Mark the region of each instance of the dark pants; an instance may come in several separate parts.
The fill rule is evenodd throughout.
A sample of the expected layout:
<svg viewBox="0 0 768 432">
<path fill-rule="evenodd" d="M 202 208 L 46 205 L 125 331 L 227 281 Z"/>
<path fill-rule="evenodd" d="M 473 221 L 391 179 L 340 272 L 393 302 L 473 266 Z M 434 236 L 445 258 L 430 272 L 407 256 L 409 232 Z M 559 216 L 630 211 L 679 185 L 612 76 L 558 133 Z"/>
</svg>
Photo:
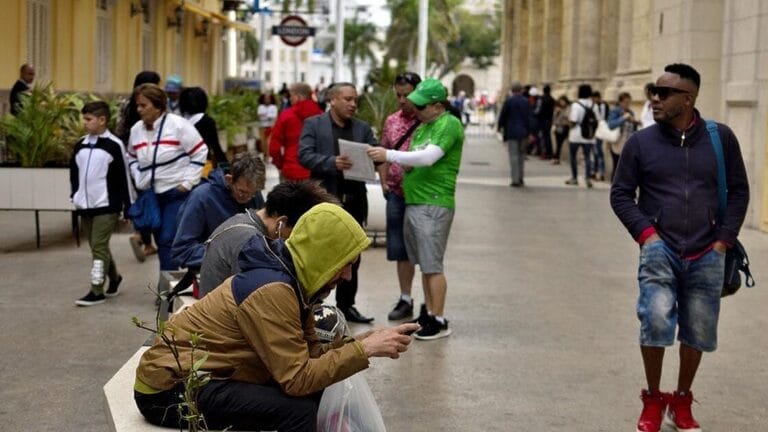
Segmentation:
<svg viewBox="0 0 768 432">
<path fill-rule="evenodd" d="M 354 305 L 356 295 L 358 288 L 358 271 L 361 260 L 357 260 L 352 267 L 352 278 L 348 281 L 340 280 L 337 284 L 335 291 L 336 305 L 342 310 Z M 352 193 L 342 194 L 341 199 L 343 208 L 363 227 L 367 217 L 368 207 L 367 197 L 365 189 L 360 190 L 356 190 Z"/>
<path fill-rule="evenodd" d="M 162 223 L 160 228 L 153 231 L 157 247 L 161 271 L 177 270 L 178 266 L 173 263 L 171 252 L 172 243 L 176 234 L 177 226 L 178 213 L 181 206 L 189 194 L 189 192 L 182 193 L 175 188 L 157 195 L 159 205 L 161 214 Z"/>
<path fill-rule="evenodd" d="M 590 155 L 594 144 L 577 143 L 572 142 L 569 143 L 570 155 L 570 163 L 571 169 L 572 179 L 577 179 L 577 152 L 579 147 L 583 148 L 582 149 L 585 163 L 585 179 L 589 180 L 591 176 L 591 170 Z"/>
<path fill-rule="evenodd" d="M 612 169 L 610 177 L 610 181 L 613 182 L 614 176 L 617 168 L 620 155 L 621 154 L 615 153 L 611 150 L 610 153 L 611 153 L 612 161 Z"/>
<path fill-rule="evenodd" d="M 539 134 L 540 138 L 539 145 L 539 155 L 547 158 L 551 158 L 553 154 L 552 141 L 551 136 L 551 132 L 552 122 L 543 124 Z"/>
<path fill-rule="evenodd" d="M 305 397 L 290 397 L 279 388 L 235 381 L 211 381 L 200 389 L 197 399 L 198 408 L 203 415 L 208 428 L 220 430 L 231 426 L 234 430 L 247 431 L 276 430 L 282 432 L 316 432 L 317 414 L 322 391 Z M 187 427 L 186 421 L 180 418 L 177 406 L 183 399 L 183 384 L 171 390 L 151 395 L 134 392 L 134 397 L 138 408 L 147 421 L 155 425 L 167 427 Z"/>
<path fill-rule="evenodd" d="M 569 133 L 569 128 L 564 128 L 562 132 L 555 132 L 555 143 L 556 143 L 554 155 L 554 159 L 560 160 L 561 155 L 561 151 L 563 144 L 567 138 Z"/>
</svg>

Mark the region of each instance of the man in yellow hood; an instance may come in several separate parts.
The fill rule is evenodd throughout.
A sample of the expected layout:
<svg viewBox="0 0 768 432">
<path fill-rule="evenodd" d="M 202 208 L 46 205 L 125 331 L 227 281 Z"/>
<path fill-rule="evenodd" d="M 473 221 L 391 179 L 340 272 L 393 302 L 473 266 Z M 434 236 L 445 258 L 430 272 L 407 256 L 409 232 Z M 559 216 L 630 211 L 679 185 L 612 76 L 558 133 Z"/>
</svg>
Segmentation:
<svg viewBox="0 0 768 432">
<path fill-rule="evenodd" d="M 211 380 L 199 390 L 197 401 L 208 427 L 213 429 L 301 431 L 315 431 L 318 404 L 323 389 L 368 367 L 370 357 L 398 358 L 411 342 L 409 334 L 419 328 L 418 324 L 403 324 L 397 327 L 376 329 L 354 338 L 348 337 L 329 344 L 321 343 L 317 336 L 311 307 L 329 295 L 339 280 L 351 278 L 351 267 L 370 242 L 360 225 L 338 205 L 324 203 L 314 207 L 302 216 L 285 242 L 256 235 L 245 244 L 239 257 L 241 272 L 223 283 L 204 298 L 169 321 L 166 333 L 172 332 L 183 370 L 179 369 L 170 348 L 159 338 L 143 356 L 137 369 L 134 390 L 137 407 L 150 423 L 170 427 L 187 426 L 176 410 L 184 390 L 183 381 L 190 371 L 191 334 L 201 335 L 200 349 L 209 354 L 201 370 L 210 373 Z"/>
</svg>

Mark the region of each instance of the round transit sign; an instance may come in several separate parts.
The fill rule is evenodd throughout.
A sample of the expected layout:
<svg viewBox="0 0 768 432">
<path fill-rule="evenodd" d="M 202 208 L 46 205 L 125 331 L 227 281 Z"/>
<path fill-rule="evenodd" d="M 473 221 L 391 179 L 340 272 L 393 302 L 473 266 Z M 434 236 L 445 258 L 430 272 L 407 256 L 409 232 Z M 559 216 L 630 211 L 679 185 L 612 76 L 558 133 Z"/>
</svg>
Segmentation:
<svg viewBox="0 0 768 432">
<path fill-rule="evenodd" d="M 281 40 L 288 45 L 293 46 L 298 46 L 304 43 L 309 36 L 314 36 L 315 28 L 309 27 L 304 19 L 296 15 L 289 15 L 282 19 L 279 26 L 273 26 L 271 34 L 280 36 Z"/>
</svg>

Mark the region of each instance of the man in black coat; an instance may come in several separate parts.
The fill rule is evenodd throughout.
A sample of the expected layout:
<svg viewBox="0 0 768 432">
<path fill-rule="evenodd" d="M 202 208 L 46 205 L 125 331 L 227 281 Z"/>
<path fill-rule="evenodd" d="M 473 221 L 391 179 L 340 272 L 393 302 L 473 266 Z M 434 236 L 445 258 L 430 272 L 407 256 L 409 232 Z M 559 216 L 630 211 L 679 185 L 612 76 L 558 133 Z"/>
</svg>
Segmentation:
<svg viewBox="0 0 768 432">
<path fill-rule="evenodd" d="M 378 144 L 371 128 L 366 122 L 353 118 L 356 112 L 358 95 L 355 86 L 350 83 L 334 83 L 326 91 L 326 99 L 330 105 L 330 110 L 325 113 L 305 120 L 299 142 L 298 158 L 300 163 L 311 172 L 311 177 L 318 180 L 332 194 L 338 197 L 344 208 L 363 226 L 367 217 L 368 206 L 365 182 L 345 179 L 344 172 L 352 167 L 352 161 L 345 155 L 340 155 L 338 140 L 340 139 L 373 145 Z M 339 281 L 336 291 L 337 306 L 343 311 L 348 322 L 369 323 L 374 319 L 362 315 L 354 306 L 357 289 L 357 271 L 360 264 L 359 259 L 353 266 L 351 281 Z M 383 179 L 386 168 L 381 164 L 377 169 Z"/>
<path fill-rule="evenodd" d="M 19 78 L 12 88 L 10 94 L 10 113 L 16 116 L 20 110 L 20 94 L 30 89 L 34 80 L 35 74 L 34 68 L 30 65 L 25 63 L 20 68 L 20 76 Z"/>
</svg>

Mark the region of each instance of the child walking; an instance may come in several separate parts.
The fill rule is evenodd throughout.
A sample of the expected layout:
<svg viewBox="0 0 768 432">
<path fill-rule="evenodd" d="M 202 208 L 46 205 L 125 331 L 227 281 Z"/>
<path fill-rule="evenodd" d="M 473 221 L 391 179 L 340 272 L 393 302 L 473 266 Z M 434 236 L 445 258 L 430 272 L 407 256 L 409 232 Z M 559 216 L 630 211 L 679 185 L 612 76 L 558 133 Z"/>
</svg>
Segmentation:
<svg viewBox="0 0 768 432">
<path fill-rule="evenodd" d="M 106 298 L 116 296 L 122 278 L 118 272 L 109 247 L 109 241 L 117 223 L 121 211 L 126 211 L 130 205 L 130 199 L 123 143 L 106 128 L 110 118 L 110 112 L 108 104 L 102 101 L 86 103 L 82 110 L 84 125 L 88 134 L 76 144 L 70 164 L 71 199 L 82 220 L 82 229 L 86 233 L 92 254 L 90 289 L 86 295 L 75 302 L 76 306 L 92 306 L 105 302 Z M 104 291 L 105 277 L 109 278 L 108 290 Z"/>
</svg>

